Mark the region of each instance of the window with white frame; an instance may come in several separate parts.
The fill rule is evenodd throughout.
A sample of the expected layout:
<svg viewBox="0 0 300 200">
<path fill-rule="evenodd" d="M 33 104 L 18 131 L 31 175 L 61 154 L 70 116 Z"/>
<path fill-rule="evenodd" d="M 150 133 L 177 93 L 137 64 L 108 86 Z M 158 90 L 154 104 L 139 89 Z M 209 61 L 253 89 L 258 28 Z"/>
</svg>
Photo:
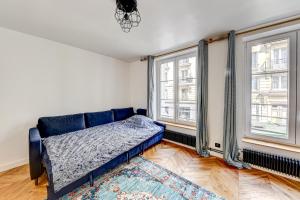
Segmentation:
<svg viewBox="0 0 300 200">
<path fill-rule="evenodd" d="M 247 107 L 246 111 L 247 127 L 247 136 L 256 138 L 284 143 L 297 144 L 296 139 L 296 112 L 297 108 L 296 104 L 297 100 L 297 77 L 296 73 L 297 65 L 297 42 L 297 31 L 269 37 L 247 42 L 247 78 L 248 82 L 247 87 L 246 103 Z"/>
<path fill-rule="evenodd" d="M 158 75 L 158 93 L 157 97 L 158 101 L 157 105 L 158 115 L 159 120 L 181 124 L 194 125 L 196 121 L 196 108 L 197 104 L 196 99 L 196 63 L 197 61 L 195 52 L 189 54 L 177 56 L 165 59 L 160 60 L 156 63 Z"/>
</svg>

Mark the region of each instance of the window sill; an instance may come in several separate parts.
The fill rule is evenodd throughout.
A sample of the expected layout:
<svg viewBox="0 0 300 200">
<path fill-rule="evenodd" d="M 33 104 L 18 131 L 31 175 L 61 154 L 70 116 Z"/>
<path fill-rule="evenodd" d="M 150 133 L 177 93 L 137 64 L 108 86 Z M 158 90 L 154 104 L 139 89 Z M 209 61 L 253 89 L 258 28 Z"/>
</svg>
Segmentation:
<svg viewBox="0 0 300 200">
<path fill-rule="evenodd" d="M 300 147 L 292 146 L 281 144 L 270 142 L 248 138 L 242 138 L 242 142 L 244 142 L 258 145 L 270 147 L 278 149 L 280 149 L 293 152 L 300 153 Z"/>
<path fill-rule="evenodd" d="M 167 125 L 176 127 L 181 128 L 192 130 L 197 130 L 195 126 L 184 125 L 180 124 L 172 123 L 171 122 L 159 121 L 160 122 Z"/>
</svg>

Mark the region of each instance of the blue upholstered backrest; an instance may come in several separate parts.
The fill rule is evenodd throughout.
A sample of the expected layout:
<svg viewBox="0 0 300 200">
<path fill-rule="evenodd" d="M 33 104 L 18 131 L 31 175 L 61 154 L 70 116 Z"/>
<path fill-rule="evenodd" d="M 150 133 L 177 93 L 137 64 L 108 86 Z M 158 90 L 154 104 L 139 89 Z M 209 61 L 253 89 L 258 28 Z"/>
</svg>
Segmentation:
<svg viewBox="0 0 300 200">
<path fill-rule="evenodd" d="M 147 110 L 145 109 L 137 109 L 137 114 L 140 115 L 147 116 Z"/>
<path fill-rule="evenodd" d="M 127 108 L 113 109 L 109 111 L 98 112 L 81 114 L 77 114 L 61 116 L 47 117 L 43 117 L 39 119 L 37 127 L 39 130 L 42 138 L 47 137 L 58 135 L 71 132 L 80 130 L 96 126 L 126 119 L 134 115 L 134 111 L 132 107 Z"/>
<path fill-rule="evenodd" d="M 134 115 L 134 111 L 132 107 L 128 108 L 124 108 L 116 109 L 112 109 L 112 110 L 114 114 L 114 121 L 118 121 L 126 119 Z"/>
<path fill-rule="evenodd" d="M 85 118 L 85 123 L 87 128 L 88 128 L 104 124 L 110 123 L 114 121 L 113 115 L 113 111 L 104 111 L 100 112 L 86 113 L 84 114 Z"/>
<path fill-rule="evenodd" d="M 38 124 L 37 126 L 40 132 L 42 138 L 46 137 L 63 134 L 66 133 L 84 129 L 85 127 L 84 114 L 75 114 L 73 115 L 58 116 L 50 117 L 43 117 L 38 120 Z"/>
</svg>

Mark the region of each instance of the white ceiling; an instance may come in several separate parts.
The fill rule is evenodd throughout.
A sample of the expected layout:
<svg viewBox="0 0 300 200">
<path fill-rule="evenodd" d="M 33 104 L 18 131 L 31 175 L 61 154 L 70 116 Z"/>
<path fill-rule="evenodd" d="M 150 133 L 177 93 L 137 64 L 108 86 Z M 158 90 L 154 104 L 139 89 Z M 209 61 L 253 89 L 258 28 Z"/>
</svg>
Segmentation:
<svg viewBox="0 0 300 200">
<path fill-rule="evenodd" d="M 128 61 L 133 61 L 144 55 L 154 54 L 171 49 L 181 47 L 195 42 L 202 38 L 222 32 L 234 29 L 237 30 L 263 23 L 300 14 L 300 0 L 138 0 L 138 8 L 142 16 L 142 20 L 138 28 L 133 28 L 130 33 L 124 33 L 114 18 L 115 0 L 0 0 L 0 26 L 27 33 L 95 52 L 123 60 Z"/>
</svg>

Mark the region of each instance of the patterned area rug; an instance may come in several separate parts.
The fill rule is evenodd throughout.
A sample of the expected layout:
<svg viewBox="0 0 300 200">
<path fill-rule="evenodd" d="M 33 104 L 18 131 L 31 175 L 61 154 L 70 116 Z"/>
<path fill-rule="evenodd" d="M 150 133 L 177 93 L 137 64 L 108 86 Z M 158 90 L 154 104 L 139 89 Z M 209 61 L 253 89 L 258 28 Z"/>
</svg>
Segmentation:
<svg viewBox="0 0 300 200">
<path fill-rule="evenodd" d="M 121 200 L 182 200 L 187 199 L 192 200 L 221 200 L 222 198 L 217 196 L 213 193 L 208 191 L 201 187 L 167 170 L 156 164 L 141 157 L 131 159 L 130 164 L 124 164 L 106 174 L 95 179 L 94 186 L 90 187 L 88 183 L 61 198 L 64 200 L 114 200 L 112 199 Z"/>
</svg>

